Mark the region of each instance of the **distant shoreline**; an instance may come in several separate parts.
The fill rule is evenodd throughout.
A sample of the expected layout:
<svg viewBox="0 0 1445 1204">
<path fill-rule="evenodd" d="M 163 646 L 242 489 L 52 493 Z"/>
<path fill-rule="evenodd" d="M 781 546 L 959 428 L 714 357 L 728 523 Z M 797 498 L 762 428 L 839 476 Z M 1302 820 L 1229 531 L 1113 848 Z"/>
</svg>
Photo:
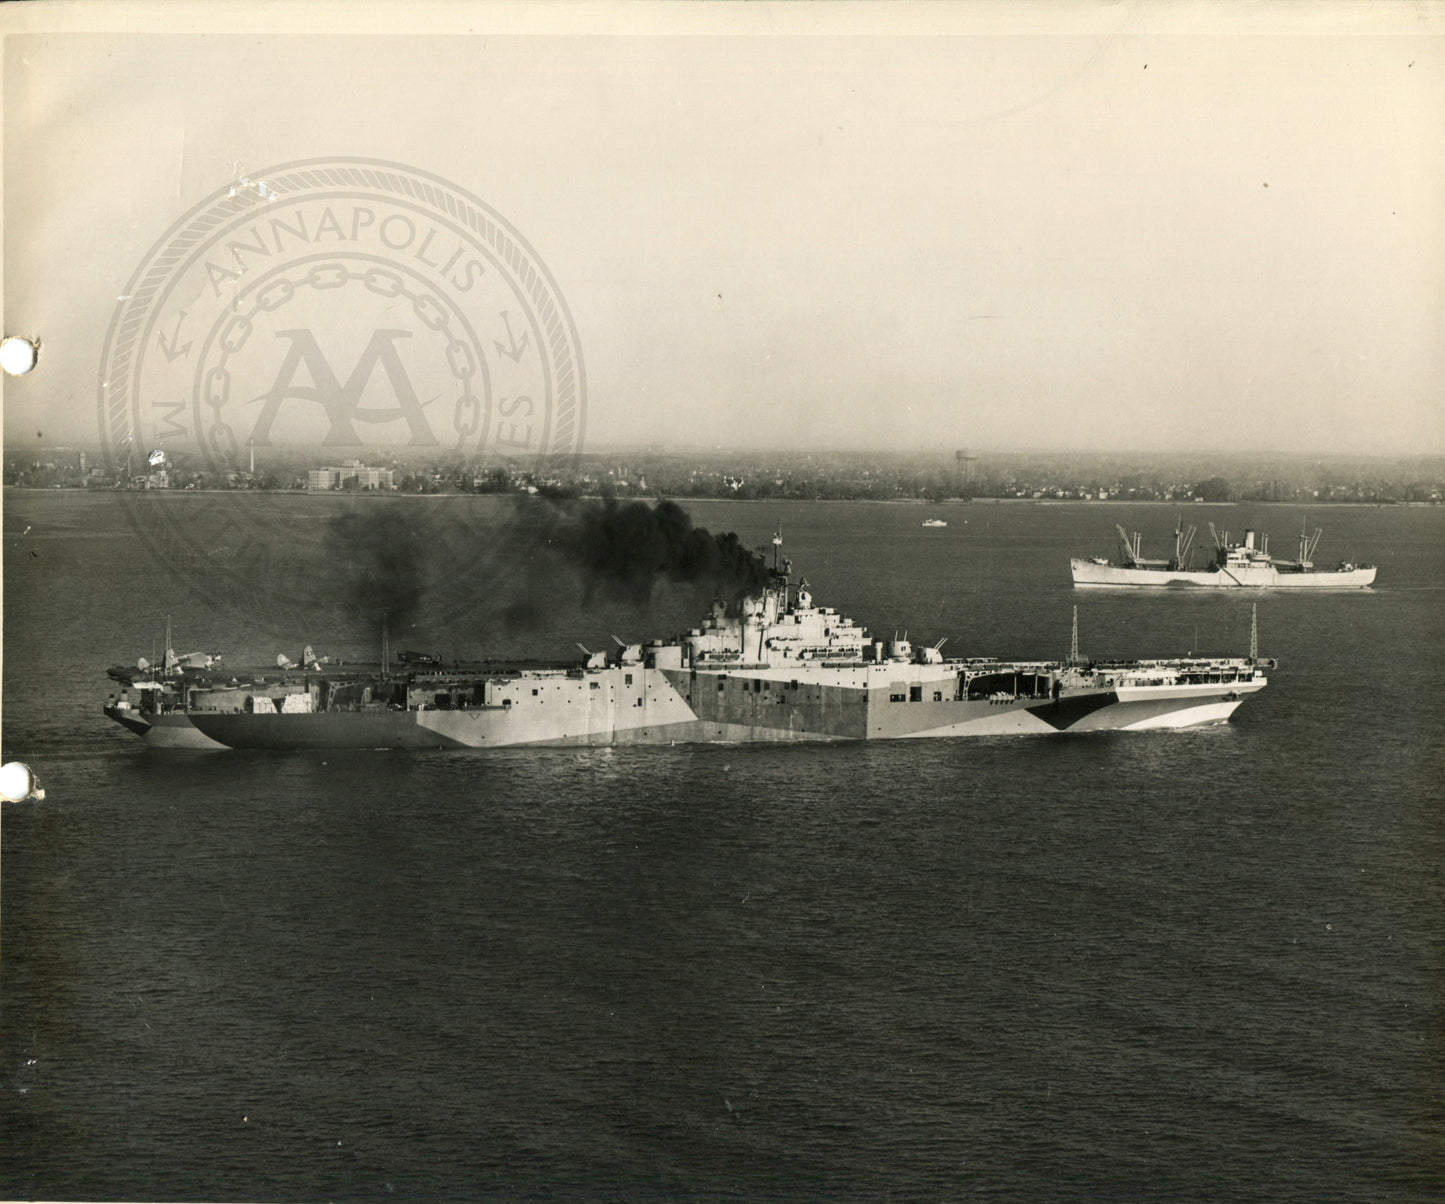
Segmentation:
<svg viewBox="0 0 1445 1204">
<path fill-rule="evenodd" d="M 810 504 L 859 504 L 922 507 L 951 507 L 1002 505 L 1075 506 L 1164 506 L 1180 508 L 1248 506 L 1255 507 L 1334 508 L 1438 508 L 1445 502 L 1400 501 L 1396 502 L 1296 500 L 1288 501 L 1249 500 L 1210 502 L 1157 499 L 1018 498 L 1008 497 L 949 498 L 938 501 L 911 498 L 740 498 L 720 496 L 664 495 L 611 495 L 578 493 L 566 496 L 580 500 L 605 500 L 655 502 L 668 499 L 681 505 L 699 502 L 715 502 L 747 505 Z M 412 499 L 478 497 L 515 498 L 534 496 L 521 493 L 470 493 L 458 490 L 423 493 L 395 490 L 344 491 L 209 489 L 180 489 L 132 490 L 104 487 L 3 485 L 4 492 L 50 495 L 57 493 L 93 495 L 230 496 L 371 499 Z"/>
</svg>

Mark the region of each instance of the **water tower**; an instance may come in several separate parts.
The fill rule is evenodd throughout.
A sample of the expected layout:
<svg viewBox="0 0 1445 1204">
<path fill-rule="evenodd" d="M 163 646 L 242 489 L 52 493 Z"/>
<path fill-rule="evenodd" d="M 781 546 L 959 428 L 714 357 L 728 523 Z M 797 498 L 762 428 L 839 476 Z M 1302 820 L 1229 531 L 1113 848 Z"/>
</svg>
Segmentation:
<svg viewBox="0 0 1445 1204">
<path fill-rule="evenodd" d="M 973 466 L 976 458 L 969 449 L 962 449 L 955 452 L 956 464 L 956 473 L 959 484 L 971 484 L 973 477 Z"/>
</svg>

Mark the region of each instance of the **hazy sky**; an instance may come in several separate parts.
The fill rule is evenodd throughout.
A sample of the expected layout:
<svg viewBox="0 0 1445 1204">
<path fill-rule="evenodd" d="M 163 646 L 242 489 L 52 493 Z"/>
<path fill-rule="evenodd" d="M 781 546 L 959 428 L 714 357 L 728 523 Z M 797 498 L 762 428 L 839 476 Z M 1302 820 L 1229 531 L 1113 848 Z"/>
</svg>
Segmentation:
<svg viewBox="0 0 1445 1204">
<path fill-rule="evenodd" d="M 115 300 L 149 248 L 189 208 L 227 182 L 290 161 L 337 154 L 391 159 L 447 178 L 505 214 L 546 262 L 572 312 L 586 361 L 588 443 L 1187 450 L 1192 448 L 1445 453 L 1445 10 L 1436 5 L 1307 5 L 1263 9 L 1108 6 L 849 8 L 577 9 L 508 14 L 495 9 L 308 9 L 311 32 L 276 33 L 232 10 L 115 5 L 59 20 L 4 12 L 4 329 L 44 339 L 41 369 L 5 385 L 5 444 L 97 438 L 96 375 Z"/>
</svg>

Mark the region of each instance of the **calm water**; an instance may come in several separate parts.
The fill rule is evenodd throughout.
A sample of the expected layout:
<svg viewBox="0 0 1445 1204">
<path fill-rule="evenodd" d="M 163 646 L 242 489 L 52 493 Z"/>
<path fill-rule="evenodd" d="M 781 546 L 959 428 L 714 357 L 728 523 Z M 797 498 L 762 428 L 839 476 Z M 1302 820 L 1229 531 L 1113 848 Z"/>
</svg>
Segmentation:
<svg viewBox="0 0 1445 1204">
<path fill-rule="evenodd" d="M 1382 569 L 1371 594 L 1260 597 L 1261 652 L 1282 659 L 1270 687 L 1224 727 L 1197 732 L 783 748 L 697 748 L 420 754 L 154 753 L 103 719 L 104 666 L 148 654 L 168 612 L 181 649 L 223 650 L 237 662 L 315 646 L 360 656 L 372 634 L 340 609 L 332 630 L 281 631 L 264 584 L 229 608 L 194 596 L 133 537 L 115 498 L 7 493 L 4 517 L 4 753 L 33 763 L 48 797 L 4 808 L 0 1196 L 69 1199 L 654 1198 L 1128 1200 L 1425 1200 L 1442 1182 L 1442 704 L 1445 688 L 1445 511 L 1323 510 L 1320 560 L 1369 559 Z M 1116 519 L 1164 548 L 1175 512 L 1165 507 L 955 505 L 947 530 L 922 530 L 920 507 L 698 503 L 694 518 L 762 544 L 781 519 L 789 551 L 823 603 L 959 654 L 1064 655 L 1077 602 L 1084 650 L 1099 656 L 1247 651 L 1250 607 L 1240 597 L 1077 594 L 1068 585 L 1067 556 L 1109 551 Z M 694 599 L 664 598 L 645 613 L 558 598 L 556 614 L 527 637 L 475 631 L 424 606 L 407 635 L 418 648 L 558 654 L 687 626 Z M 1237 532 L 1253 520 L 1286 547 L 1300 510 L 1197 508 Z M 261 505 L 256 499 L 175 498 L 178 506 Z M 316 499 L 285 499 L 297 523 L 316 520 Z"/>
</svg>

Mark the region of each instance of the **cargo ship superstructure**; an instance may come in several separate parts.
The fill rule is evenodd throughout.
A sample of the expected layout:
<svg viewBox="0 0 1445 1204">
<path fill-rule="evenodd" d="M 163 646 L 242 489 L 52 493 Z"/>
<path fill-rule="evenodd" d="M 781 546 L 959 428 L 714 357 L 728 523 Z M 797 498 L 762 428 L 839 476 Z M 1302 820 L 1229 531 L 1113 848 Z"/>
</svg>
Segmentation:
<svg viewBox="0 0 1445 1204">
<path fill-rule="evenodd" d="M 1198 587 L 1214 589 L 1292 589 L 1343 590 L 1367 588 L 1374 583 L 1377 569 L 1371 565 L 1341 562 L 1334 568 L 1319 569 L 1312 560 L 1323 530 L 1317 529 L 1311 535 L 1301 532 L 1298 553 L 1294 560 L 1270 557 L 1267 537 L 1247 528 L 1242 541 L 1235 543 L 1212 523 L 1208 524 L 1215 543 L 1214 555 L 1206 565 L 1195 569 L 1188 560 L 1196 529 L 1176 527 L 1174 555 L 1167 559 L 1149 559 L 1142 556 L 1140 535 L 1117 527 L 1122 549 L 1121 563 L 1113 563 L 1101 557 L 1071 559 L 1072 583 L 1077 587 Z"/>
<path fill-rule="evenodd" d="M 195 749 L 484 748 L 709 742 L 830 741 L 1176 728 L 1222 722 L 1249 696 L 1264 688 L 1272 661 L 1259 659 L 1253 635 L 1250 657 L 1093 662 L 1078 655 L 1076 616 L 1072 654 L 1062 660 L 949 659 L 937 646 L 914 646 L 906 637 L 880 641 L 833 608 L 816 605 L 806 581 L 792 582 L 787 564 L 775 565 L 767 586 L 732 609 L 719 600 L 701 625 L 675 638 L 587 653 L 578 664 L 438 663 L 440 658 L 405 655 L 373 666 L 329 665 L 307 649 L 300 661 L 253 673 L 225 670 L 214 657 L 176 657 L 168 649 L 162 665 L 109 671 L 126 688 L 105 713 L 154 746 Z"/>
</svg>

